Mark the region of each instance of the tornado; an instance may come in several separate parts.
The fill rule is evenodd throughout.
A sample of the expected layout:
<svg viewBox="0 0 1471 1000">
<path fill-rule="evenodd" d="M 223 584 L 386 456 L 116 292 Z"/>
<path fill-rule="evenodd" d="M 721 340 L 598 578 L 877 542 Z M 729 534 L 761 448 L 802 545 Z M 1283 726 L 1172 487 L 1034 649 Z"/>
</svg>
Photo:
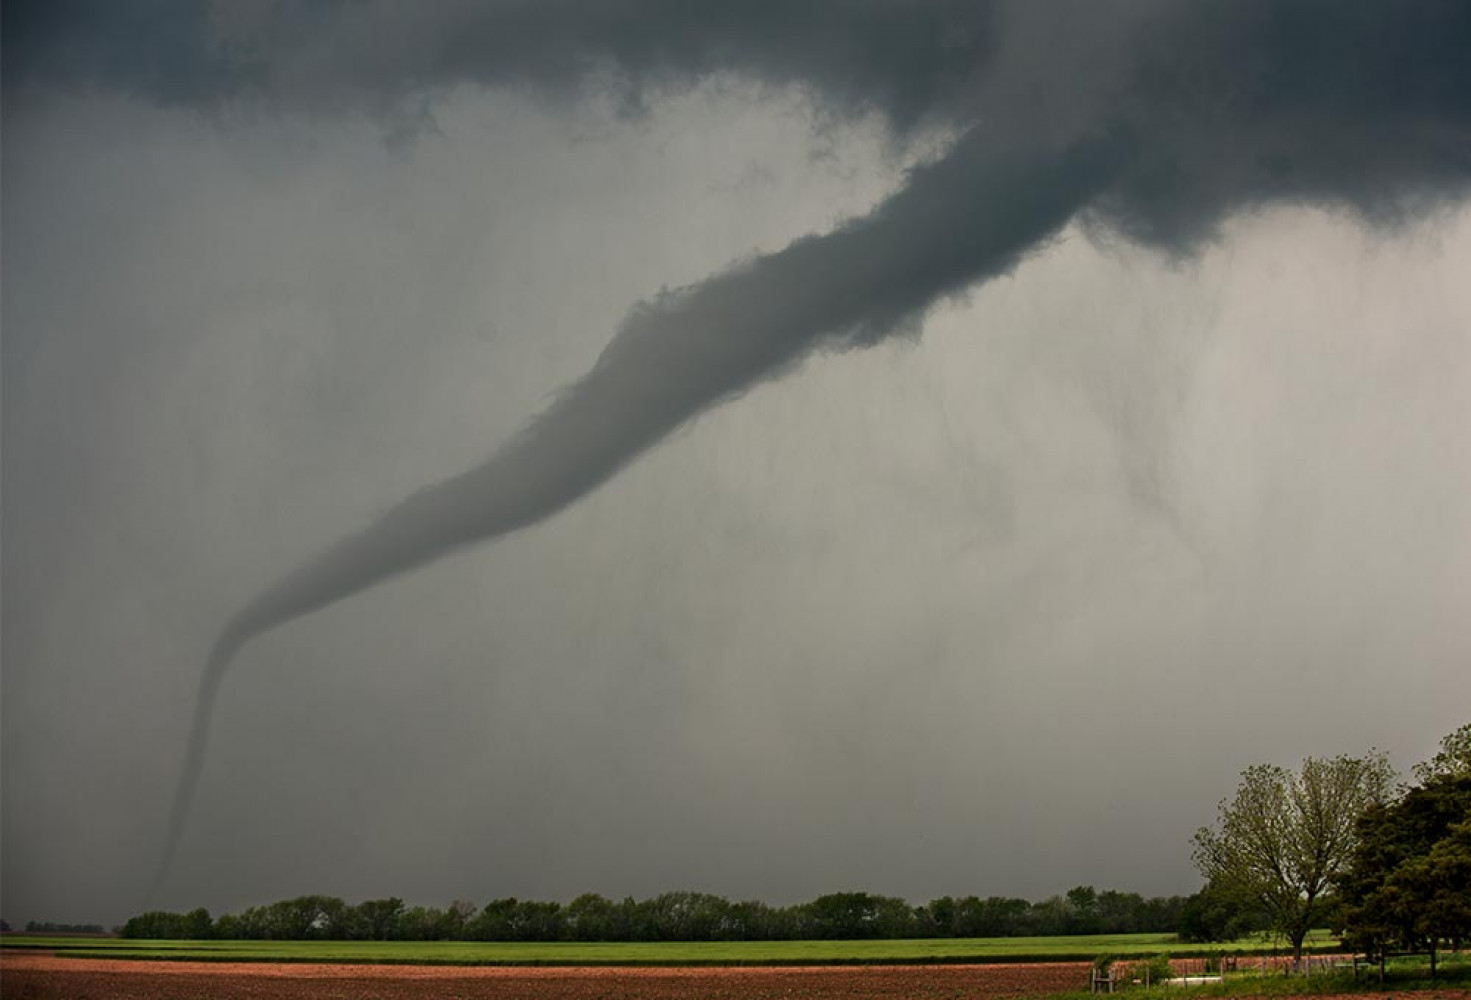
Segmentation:
<svg viewBox="0 0 1471 1000">
<path fill-rule="evenodd" d="M 1370 228 L 1395 228 L 1467 202 L 1471 182 L 1471 5 L 1459 0 L 1393 4 L 1363 0 L 1129 0 L 915 0 L 898 4 L 795 0 L 743 4 L 633 0 L 616 4 L 506 0 L 408 9 L 393 3 L 212 5 L 160 0 L 144 5 L 105 5 L 105 17 L 78 19 L 62 4 L 7 4 L 4 90 L 10 103 L 56 92 L 99 92 L 212 114 L 239 105 L 271 115 L 376 118 L 404 135 L 425 124 L 436 99 L 464 88 L 518 88 L 559 102 L 593 93 L 638 108 L 644 97 L 731 78 L 801 96 L 820 118 L 873 121 L 901 145 L 921 134 L 949 138 L 938 158 L 910 170 L 896 190 L 867 214 L 638 305 L 619 324 L 595 365 L 478 467 L 417 492 L 258 593 L 224 625 L 203 668 L 153 891 L 169 877 L 206 761 L 214 708 L 237 655 L 256 637 L 442 556 L 543 521 L 587 494 L 690 419 L 822 351 L 864 347 L 920 322 L 932 304 L 1010 270 L 1070 225 L 1181 257 L 1219 237 L 1224 219 L 1283 203 L 1349 213 Z"/>
<path fill-rule="evenodd" d="M 937 300 L 1007 271 L 1058 233 L 1129 159 L 1130 142 L 1118 132 L 1100 132 L 1063 145 L 1004 145 L 977 127 L 960 137 L 940 160 L 911 171 L 903 187 L 866 216 L 638 306 L 627 316 L 591 369 L 481 466 L 421 490 L 259 593 L 227 622 L 205 663 L 154 891 L 166 880 L 185 830 L 207 753 L 215 704 L 232 661 L 251 639 L 469 545 L 494 539 L 546 519 L 589 493 L 685 422 L 764 379 L 780 374 L 817 349 L 869 346 L 917 319 Z"/>
</svg>

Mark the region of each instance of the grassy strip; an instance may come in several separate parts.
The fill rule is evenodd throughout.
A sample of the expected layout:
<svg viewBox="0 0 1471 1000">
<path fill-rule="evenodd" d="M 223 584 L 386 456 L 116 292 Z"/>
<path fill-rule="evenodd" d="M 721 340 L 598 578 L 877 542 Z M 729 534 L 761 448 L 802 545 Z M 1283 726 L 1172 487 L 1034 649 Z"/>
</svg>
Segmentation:
<svg viewBox="0 0 1471 1000">
<path fill-rule="evenodd" d="M 1319 971 L 1307 975 L 1289 974 L 1285 971 L 1226 974 L 1222 982 L 1187 986 L 1120 986 L 1114 996 L 1124 1000 L 1216 1000 L 1220 998 L 1265 998 L 1351 994 L 1415 993 L 1471 988 L 1471 954 L 1444 955 L 1435 978 L 1430 978 L 1428 958 L 1418 956 L 1392 960 L 1381 985 L 1377 968 L 1361 964 L 1357 973 L 1347 970 L 1327 972 Z M 1099 1000 L 1086 990 L 1052 995 L 1045 1000 Z"/>
<path fill-rule="evenodd" d="M 1224 953 L 1263 954 L 1276 950 L 1256 939 L 1216 945 L 1180 944 L 1169 933 L 1031 938 L 947 939 L 831 941 L 572 943 L 283 941 L 146 941 L 112 938 L 29 937 L 0 939 L 4 948 L 47 948 L 62 956 L 157 960 L 298 962 L 384 964 L 586 966 L 662 966 L 819 965 L 1004 963 L 1087 961 L 1106 953 L 1121 958 L 1166 954 L 1182 958 Z M 1336 944 L 1324 935 L 1311 943 L 1321 950 L 1331 950 Z"/>
</svg>

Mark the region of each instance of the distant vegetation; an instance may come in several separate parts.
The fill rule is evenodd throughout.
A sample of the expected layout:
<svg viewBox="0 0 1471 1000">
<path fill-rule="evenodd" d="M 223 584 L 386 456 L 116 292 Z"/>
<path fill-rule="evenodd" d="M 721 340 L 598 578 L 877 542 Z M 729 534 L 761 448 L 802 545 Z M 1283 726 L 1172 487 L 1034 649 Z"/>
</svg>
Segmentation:
<svg viewBox="0 0 1471 1000">
<path fill-rule="evenodd" d="M 99 924 L 80 924 L 32 921 L 25 925 L 25 933 L 46 934 L 96 934 L 105 933 L 104 927 Z M 8 924 L 2 929 L 9 930 Z"/>
<path fill-rule="evenodd" d="M 1083 886 L 1036 903 L 1017 898 L 942 897 L 915 908 L 902 899 L 859 892 L 829 894 L 805 903 L 779 908 L 757 901 L 732 902 L 720 896 L 694 892 L 670 892 L 648 899 L 615 901 L 589 893 L 566 904 L 505 898 L 480 907 L 458 900 L 447 908 L 408 906 L 399 898 L 375 899 L 351 905 L 336 897 L 316 895 L 298 897 L 214 918 L 203 908 L 187 913 L 152 912 L 133 917 L 122 928 L 123 937 L 154 939 L 358 940 L 545 942 L 606 942 L 832 940 L 1005 937 L 1176 932 L 1187 903 L 1185 896 L 1146 898 L 1138 894 Z"/>
</svg>

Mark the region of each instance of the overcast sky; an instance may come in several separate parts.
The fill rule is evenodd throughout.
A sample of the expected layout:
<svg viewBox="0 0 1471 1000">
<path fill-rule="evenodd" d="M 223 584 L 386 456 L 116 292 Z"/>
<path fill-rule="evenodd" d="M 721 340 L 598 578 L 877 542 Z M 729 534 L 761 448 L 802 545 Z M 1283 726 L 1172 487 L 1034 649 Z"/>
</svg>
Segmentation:
<svg viewBox="0 0 1471 1000">
<path fill-rule="evenodd" d="M 168 835 L 206 658 L 223 644 L 212 729 L 157 907 L 225 911 L 307 892 L 428 902 L 697 890 L 782 903 L 858 888 L 921 902 L 942 894 L 1046 896 L 1083 883 L 1163 895 L 1196 890 L 1188 843 L 1247 765 L 1385 748 L 1404 770 L 1471 715 L 1471 207 L 1471 14 L 1463 5 L 778 3 L 445 6 L 157 3 L 5 5 L 3 363 L 3 914 L 6 919 L 119 922 L 142 908 Z"/>
</svg>

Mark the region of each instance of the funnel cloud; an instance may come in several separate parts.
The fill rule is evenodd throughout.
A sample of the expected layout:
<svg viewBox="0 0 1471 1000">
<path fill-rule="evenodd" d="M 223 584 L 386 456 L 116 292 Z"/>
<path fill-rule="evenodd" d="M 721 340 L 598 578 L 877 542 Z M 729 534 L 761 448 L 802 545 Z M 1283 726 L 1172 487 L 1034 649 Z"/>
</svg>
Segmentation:
<svg viewBox="0 0 1471 1000">
<path fill-rule="evenodd" d="M 474 544 L 547 521 L 616 476 L 695 417 L 803 365 L 812 356 L 880 345 L 1085 232 L 1100 246 L 1142 247 L 1173 265 L 1207 258 L 1233 221 L 1303 206 L 1345 214 L 1361 229 L 1396 235 L 1427 219 L 1454 217 L 1471 191 L 1471 10 L 1464 3 L 495 3 L 419 11 L 393 4 L 9 4 L 5 12 L 5 98 L 13 115 L 50 101 L 108 99 L 188 114 L 197 129 L 230 131 L 244 121 L 371 121 L 389 147 L 413 155 L 414 146 L 444 132 L 443 110 L 471 93 L 533 93 L 551 115 L 601 100 L 616 108 L 615 126 L 644 129 L 677 94 L 730 86 L 776 101 L 800 94 L 822 129 L 875 127 L 882 153 L 903 162 L 886 193 L 844 219 L 645 298 L 618 325 L 588 371 L 563 389 L 482 464 L 411 494 L 258 592 L 217 635 L 199 689 L 153 892 L 162 893 L 182 845 L 211 741 L 211 724 L 224 679 L 246 645 L 263 634 Z M 1104 400 L 1105 424 L 1150 454 L 1125 460 L 1134 498 L 1157 511 L 1177 504 L 1161 484 L 1161 437 L 1139 445 L 1163 419 Z M 1180 510 L 1167 517 L 1185 549 L 1200 551 Z"/>
<path fill-rule="evenodd" d="M 549 517 L 596 487 L 691 417 L 794 363 L 824 341 L 839 346 L 872 342 L 914 319 L 936 298 L 1011 267 L 1035 244 L 1058 231 L 1125 154 L 1121 143 L 1100 139 L 1078 143 L 1078 148 L 1035 154 L 993 150 L 987 138 L 977 133 L 963 138 L 941 162 L 915 170 L 903 190 L 866 217 L 825 236 L 812 237 L 690 288 L 670 292 L 632 313 L 590 371 L 486 464 L 416 494 L 259 595 L 228 623 L 207 662 L 165 853 L 165 873 L 177 845 L 200 772 L 219 680 L 239 648 L 250 638 L 465 545 L 494 538 Z M 974 192 L 970 205 L 956 199 L 961 191 Z"/>
</svg>

